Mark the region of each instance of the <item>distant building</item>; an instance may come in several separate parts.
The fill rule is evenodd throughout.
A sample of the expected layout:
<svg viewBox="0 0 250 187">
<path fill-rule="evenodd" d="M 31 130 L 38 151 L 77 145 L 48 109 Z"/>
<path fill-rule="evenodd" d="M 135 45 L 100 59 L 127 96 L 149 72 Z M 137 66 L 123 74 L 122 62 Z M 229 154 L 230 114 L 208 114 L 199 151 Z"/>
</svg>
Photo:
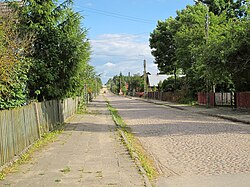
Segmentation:
<svg viewBox="0 0 250 187">
<path fill-rule="evenodd" d="M 154 75 L 148 74 L 148 86 L 149 88 L 158 87 L 158 85 L 160 82 L 164 82 L 163 81 L 168 79 L 168 78 L 173 76 L 173 75 L 157 74 Z"/>
<path fill-rule="evenodd" d="M 160 82 L 164 83 L 162 82 L 165 80 L 166 80 L 171 77 L 174 77 L 174 75 L 158 74 L 151 75 L 150 73 L 147 73 L 147 80 L 148 88 L 149 90 L 154 88 L 155 87 L 157 88 Z M 185 75 L 177 75 L 177 77 L 185 77 Z"/>
</svg>

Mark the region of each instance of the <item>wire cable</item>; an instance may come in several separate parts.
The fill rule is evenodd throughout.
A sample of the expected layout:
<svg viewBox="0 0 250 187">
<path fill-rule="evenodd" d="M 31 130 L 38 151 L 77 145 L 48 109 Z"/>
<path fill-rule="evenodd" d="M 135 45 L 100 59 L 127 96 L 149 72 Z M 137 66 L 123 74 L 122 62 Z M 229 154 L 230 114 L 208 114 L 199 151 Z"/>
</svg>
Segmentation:
<svg viewBox="0 0 250 187">
<path fill-rule="evenodd" d="M 149 20 L 141 18 L 134 17 L 121 14 L 113 12 L 106 11 L 92 8 L 86 7 L 82 7 L 86 10 L 82 10 L 78 11 L 79 13 L 82 12 L 86 11 L 95 13 L 107 16 L 116 18 L 123 19 L 131 21 L 143 23 L 148 24 L 155 24 L 155 21 L 151 20 Z"/>
</svg>

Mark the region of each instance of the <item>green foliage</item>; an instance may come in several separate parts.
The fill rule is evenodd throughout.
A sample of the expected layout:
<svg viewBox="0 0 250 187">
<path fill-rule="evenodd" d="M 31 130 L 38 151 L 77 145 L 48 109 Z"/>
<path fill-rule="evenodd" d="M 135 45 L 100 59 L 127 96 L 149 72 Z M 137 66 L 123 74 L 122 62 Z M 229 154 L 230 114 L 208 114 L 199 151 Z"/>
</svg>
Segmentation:
<svg viewBox="0 0 250 187">
<path fill-rule="evenodd" d="M 146 173 L 146 174 L 151 180 L 157 177 L 158 175 L 158 173 L 154 165 L 154 162 L 150 155 L 148 155 L 144 148 L 142 146 L 140 142 L 131 132 L 131 130 L 126 124 L 122 118 L 117 110 L 109 104 L 108 100 L 107 103 L 108 108 L 111 113 L 112 117 L 114 121 L 118 127 L 118 131 L 121 135 L 122 138 L 126 138 L 123 140 L 127 147 L 131 157 L 134 158 L 135 152 L 139 160 Z"/>
<path fill-rule="evenodd" d="M 18 169 L 20 165 L 28 162 L 32 157 L 35 152 L 40 150 L 44 147 L 50 143 L 55 142 L 58 136 L 58 135 L 62 133 L 64 128 L 65 124 L 58 124 L 58 125 L 55 130 L 52 131 L 48 133 L 43 134 L 41 138 L 32 145 L 27 151 L 27 152 L 22 155 L 21 156 L 21 157 L 10 166 L 3 169 L 0 173 L 0 180 L 4 180 L 4 178 L 9 174 L 18 171 Z"/>
<path fill-rule="evenodd" d="M 116 75 L 117 76 L 115 76 L 111 79 L 109 79 L 108 84 L 110 84 L 110 88 L 113 93 L 118 94 L 119 94 L 120 88 L 120 77 Z"/>
<path fill-rule="evenodd" d="M 136 74 L 132 76 L 123 76 L 121 73 L 120 76 L 115 76 L 111 79 L 109 79 L 108 83 L 106 83 L 110 85 L 110 89 L 113 93 L 118 94 L 119 94 L 120 90 L 121 89 L 123 93 L 129 92 L 130 94 L 134 91 L 137 92 L 141 92 L 144 90 L 143 79 L 139 74 Z M 126 84 L 128 84 L 128 89 L 127 91 Z"/>
<path fill-rule="evenodd" d="M 131 91 L 135 90 L 137 92 L 142 92 L 144 89 L 144 83 L 143 78 L 138 74 L 133 75 L 130 79 L 130 83 L 129 86 L 130 86 L 130 90 L 133 90 Z"/>
<path fill-rule="evenodd" d="M 162 85 L 162 89 L 164 92 L 171 91 L 181 90 L 184 85 L 185 79 L 185 77 L 177 77 L 175 81 L 175 78 L 173 77 L 174 76 L 170 77 L 166 80 L 163 81 Z"/>
<path fill-rule="evenodd" d="M 100 78 L 96 74 L 93 67 L 89 65 L 90 53 L 90 45 L 87 36 L 87 30 L 81 27 L 81 17 L 79 13 L 74 12 L 72 8 L 72 0 L 66 0 L 60 4 L 55 0 L 23 0 L 23 7 L 11 1 L 10 5 L 15 12 L 3 20 L 0 26 L 0 109 L 5 109 L 12 108 L 23 105 L 30 100 L 36 99 L 40 101 L 54 99 L 62 99 L 68 97 L 80 96 L 84 92 L 95 93 L 99 92 L 102 84 Z"/>
<path fill-rule="evenodd" d="M 174 71 L 176 71 L 177 62 L 176 64 L 175 52 L 176 48 L 174 40 L 174 36 L 176 32 L 177 22 L 171 17 L 165 21 L 158 21 L 157 27 L 156 28 L 150 35 L 150 46 L 152 50 L 152 54 L 155 58 L 155 63 L 157 64 L 160 71 L 169 74 L 174 73 Z"/>
<path fill-rule="evenodd" d="M 62 98 L 75 96 L 80 94 L 83 88 L 84 83 L 88 83 L 86 79 L 91 77 L 93 80 L 93 68 L 89 66 L 88 62 L 90 58 L 90 45 L 87 39 L 87 31 L 80 26 L 82 17 L 71 8 L 72 1 L 68 0 L 58 5 L 56 0 L 47 0 L 43 1 L 37 0 L 24 0 L 24 6 L 19 8 L 19 21 L 20 19 L 19 29 L 24 33 L 35 33 L 36 39 L 33 44 L 34 48 L 34 52 L 29 56 L 32 60 L 32 65 L 29 71 L 28 78 L 28 84 L 29 94 L 32 99 L 38 97 L 38 100 L 62 99 Z M 37 94 L 38 89 L 41 94 Z M 86 74 L 90 72 L 91 75 Z"/>
<path fill-rule="evenodd" d="M 227 68 L 229 73 L 231 74 L 233 83 L 235 84 L 235 89 L 239 91 L 249 91 L 250 89 L 250 34 L 250 19 L 248 18 L 249 19 L 238 21 L 234 21 L 231 23 L 229 28 L 227 32 L 228 37 L 225 39 L 223 44 L 226 45 L 231 46 L 225 48 L 225 58 L 227 62 Z"/>
<path fill-rule="evenodd" d="M 201 2 L 205 4 L 210 8 L 208 9 L 216 15 L 220 15 L 224 13 L 225 12 L 227 13 L 227 17 L 229 18 L 238 17 L 242 17 L 247 15 L 246 8 L 246 6 L 248 2 L 248 0 L 198 0 L 198 2 Z"/>
<path fill-rule="evenodd" d="M 27 73 L 30 67 L 30 61 L 27 57 L 26 59 L 24 55 L 29 53 L 32 40 L 32 36 L 26 34 L 21 38 L 19 33 L 16 27 L 16 16 L 13 12 L 13 15 L 8 15 L 10 16 L 1 19 L 2 21 L 0 27 L 0 109 L 7 109 L 16 107 L 21 106 L 27 101 L 27 97 L 26 86 L 28 78 L 27 77 Z"/>
<path fill-rule="evenodd" d="M 67 166 L 62 169 L 60 171 L 65 174 L 70 172 L 71 170 L 69 166 Z"/>
<path fill-rule="evenodd" d="M 155 85 L 152 89 L 153 92 L 156 92 L 157 90 L 157 89 Z"/>
<path fill-rule="evenodd" d="M 158 84 L 158 91 L 162 92 L 163 90 L 163 82 L 161 80 Z"/>
<path fill-rule="evenodd" d="M 218 91 L 226 90 L 227 91 L 250 91 L 250 50 L 250 45 L 249 30 L 250 26 L 249 11 L 249 1 L 213 0 L 204 0 L 197 3 L 193 6 L 188 6 L 184 9 L 177 12 L 176 18 L 168 18 L 165 22 L 159 21 L 155 30 L 151 33 L 150 42 L 150 46 L 156 62 L 160 71 L 167 74 L 174 74 L 173 67 L 180 68 L 186 76 L 184 84 L 190 95 L 194 96 L 197 91 L 211 91 L 215 88 Z M 173 80 L 169 80 L 164 83 L 163 87 L 167 90 L 173 87 Z"/>
<path fill-rule="evenodd" d="M 122 91 L 125 96 L 127 92 L 127 90 L 126 86 L 122 86 Z"/>
</svg>

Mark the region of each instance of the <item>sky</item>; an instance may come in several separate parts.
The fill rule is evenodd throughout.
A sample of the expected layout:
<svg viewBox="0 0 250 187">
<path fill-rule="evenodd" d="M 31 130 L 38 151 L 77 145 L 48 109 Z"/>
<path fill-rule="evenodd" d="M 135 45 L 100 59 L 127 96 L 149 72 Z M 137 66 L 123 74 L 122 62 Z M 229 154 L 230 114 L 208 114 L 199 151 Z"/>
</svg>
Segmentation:
<svg viewBox="0 0 250 187">
<path fill-rule="evenodd" d="M 171 16 L 176 17 L 176 11 L 185 8 L 187 4 L 191 5 L 194 4 L 193 0 L 74 0 L 73 9 L 81 14 L 84 18 L 82 21 L 82 27 L 85 27 L 88 31 L 88 37 L 92 48 L 92 52 L 90 64 L 95 67 L 97 74 L 101 74 L 102 83 L 104 84 L 115 75 L 119 75 L 120 71 L 124 75 L 128 75 L 129 71 L 131 75 L 139 73 L 142 74 L 143 70 L 143 60 L 147 60 L 147 71 L 154 75 L 158 72 L 157 67 L 151 54 L 151 50 L 149 46 L 149 40 L 150 34 L 156 27 L 158 20 L 165 20 Z"/>
</svg>

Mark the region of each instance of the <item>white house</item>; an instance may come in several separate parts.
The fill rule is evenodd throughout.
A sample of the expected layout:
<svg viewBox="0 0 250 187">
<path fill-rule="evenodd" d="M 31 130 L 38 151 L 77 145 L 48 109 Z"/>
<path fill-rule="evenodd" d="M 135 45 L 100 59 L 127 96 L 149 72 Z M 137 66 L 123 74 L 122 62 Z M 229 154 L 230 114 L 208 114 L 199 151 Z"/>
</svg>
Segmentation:
<svg viewBox="0 0 250 187">
<path fill-rule="evenodd" d="M 153 88 L 155 86 L 157 87 L 160 81 L 163 82 L 163 81 L 169 79 L 167 78 L 174 76 L 172 75 L 159 74 L 151 75 L 149 73 L 148 78 L 148 87 Z"/>
</svg>

